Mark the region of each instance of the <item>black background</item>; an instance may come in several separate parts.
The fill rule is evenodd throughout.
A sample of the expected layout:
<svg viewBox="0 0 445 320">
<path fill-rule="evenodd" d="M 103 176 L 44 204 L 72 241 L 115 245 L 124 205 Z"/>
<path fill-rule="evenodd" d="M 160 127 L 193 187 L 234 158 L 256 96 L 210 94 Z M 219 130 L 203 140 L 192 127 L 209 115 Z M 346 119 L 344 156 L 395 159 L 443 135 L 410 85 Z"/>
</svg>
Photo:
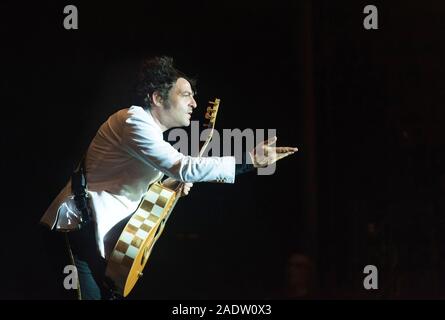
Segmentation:
<svg viewBox="0 0 445 320">
<path fill-rule="evenodd" d="M 208 100 L 218 96 L 222 100 L 217 128 L 276 128 L 278 133 L 278 144 L 300 147 L 298 153 L 280 162 L 273 176 L 240 176 L 234 185 L 195 184 L 190 195 L 179 203 L 153 253 L 143 279 L 129 299 L 260 299 L 295 298 L 285 289 L 289 286 L 287 275 L 292 254 L 308 256 L 314 267 L 310 293 L 300 298 L 441 298 L 444 293 L 443 264 L 444 156 L 443 101 L 444 49 L 443 38 L 445 5 L 440 2 L 373 1 L 319 1 L 157 3 L 153 1 L 90 4 L 86 2 L 22 4 L 2 2 L 0 23 L 2 67 L 2 220 L 1 273 L 4 277 L 0 297 L 6 299 L 45 299 L 52 296 L 44 283 L 48 277 L 39 236 L 38 221 L 52 200 L 67 181 L 69 174 L 101 123 L 115 111 L 131 104 L 131 86 L 140 58 L 161 54 L 172 55 L 180 69 L 198 78 L 198 105 L 194 119 L 201 119 Z M 379 267 L 379 289 L 371 292 L 363 289 L 363 267 L 370 264 Z M 68 4 L 75 4 L 79 11 L 79 30 L 63 29 L 63 7 Z M 375 4 L 379 11 L 379 30 L 365 30 L 363 8 L 368 4 Z M 301 266 L 293 266 L 298 278 Z"/>
</svg>

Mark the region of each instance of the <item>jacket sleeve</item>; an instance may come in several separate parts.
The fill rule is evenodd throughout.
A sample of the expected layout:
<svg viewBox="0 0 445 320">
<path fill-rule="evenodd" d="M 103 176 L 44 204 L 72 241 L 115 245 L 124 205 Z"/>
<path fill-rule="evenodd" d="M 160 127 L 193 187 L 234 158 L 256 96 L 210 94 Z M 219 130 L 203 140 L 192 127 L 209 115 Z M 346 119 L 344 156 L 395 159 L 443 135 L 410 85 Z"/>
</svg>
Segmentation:
<svg viewBox="0 0 445 320">
<path fill-rule="evenodd" d="M 179 152 L 171 145 L 167 142 L 163 140 L 163 136 L 159 127 L 154 123 L 147 122 L 144 118 L 140 116 L 132 115 L 125 120 L 125 124 L 123 132 L 122 144 L 128 153 L 147 164 L 154 167 L 170 177 L 183 182 L 211 182 L 234 183 L 235 179 L 235 158 L 230 156 L 228 157 L 196 157 L 186 156 Z"/>
</svg>

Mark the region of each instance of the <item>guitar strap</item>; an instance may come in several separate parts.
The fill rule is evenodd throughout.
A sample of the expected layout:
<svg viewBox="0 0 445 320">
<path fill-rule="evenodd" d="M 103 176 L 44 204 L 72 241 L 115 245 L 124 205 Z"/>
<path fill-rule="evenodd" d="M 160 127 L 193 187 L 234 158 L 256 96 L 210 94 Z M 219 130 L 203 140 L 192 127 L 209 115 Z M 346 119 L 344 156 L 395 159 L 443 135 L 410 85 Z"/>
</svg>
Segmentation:
<svg viewBox="0 0 445 320">
<path fill-rule="evenodd" d="M 77 209 L 81 212 L 81 222 L 79 225 L 79 229 L 90 221 L 91 221 L 91 210 L 88 203 L 87 182 L 85 166 L 85 161 L 86 155 L 84 154 L 76 169 L 73 172 L 71 178 L 71 189 Z"/>
</svg>

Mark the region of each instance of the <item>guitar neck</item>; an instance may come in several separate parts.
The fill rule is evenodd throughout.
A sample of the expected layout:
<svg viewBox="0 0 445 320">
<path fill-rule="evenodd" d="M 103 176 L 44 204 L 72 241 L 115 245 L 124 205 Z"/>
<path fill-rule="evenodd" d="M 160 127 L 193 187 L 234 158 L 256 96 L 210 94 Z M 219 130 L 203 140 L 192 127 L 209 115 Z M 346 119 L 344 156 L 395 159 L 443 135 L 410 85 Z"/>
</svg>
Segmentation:
<svg viewBox="0 0 445 320">
<path fill-rule="evenodd" d="M 214 101 L 209 101 L 210 106 L 208 106 L 206 111 L 205 118 L 209 122 L 204 123 L 204 127 L 207 127 L 210 131 L 208 136 L 205 142 L 200 149 L 198 157 L 202 157 L 210 142 L 213 136 L 214 129 L 215 125 L 215 122 L 220 103 L 220 99 L 216 98 Z M 170 209 L 170 211 L 165 220 L 167 220 L 171 212 L 175 206 L 180 197 L 177 195 Z M 176 190 L 177 194 L 181 194 L 185 183 L 181 182 L 178 186 Z"/>
</svg>

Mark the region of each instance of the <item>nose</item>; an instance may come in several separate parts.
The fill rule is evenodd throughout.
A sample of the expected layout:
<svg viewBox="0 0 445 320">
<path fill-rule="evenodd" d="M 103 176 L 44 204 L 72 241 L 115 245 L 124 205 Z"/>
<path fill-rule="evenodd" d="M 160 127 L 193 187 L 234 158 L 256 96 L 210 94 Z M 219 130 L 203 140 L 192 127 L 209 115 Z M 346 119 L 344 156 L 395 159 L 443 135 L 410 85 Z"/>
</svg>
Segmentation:
<svg viewBox="0 0 445 320">
<path fill-rule="evenodd" d="M 197 106 L 196 100 L 195 100 L 193 96 L 191 98 L 190 106 L 193 106 L 191 107 L 196 108 Z"/>
</svg>

